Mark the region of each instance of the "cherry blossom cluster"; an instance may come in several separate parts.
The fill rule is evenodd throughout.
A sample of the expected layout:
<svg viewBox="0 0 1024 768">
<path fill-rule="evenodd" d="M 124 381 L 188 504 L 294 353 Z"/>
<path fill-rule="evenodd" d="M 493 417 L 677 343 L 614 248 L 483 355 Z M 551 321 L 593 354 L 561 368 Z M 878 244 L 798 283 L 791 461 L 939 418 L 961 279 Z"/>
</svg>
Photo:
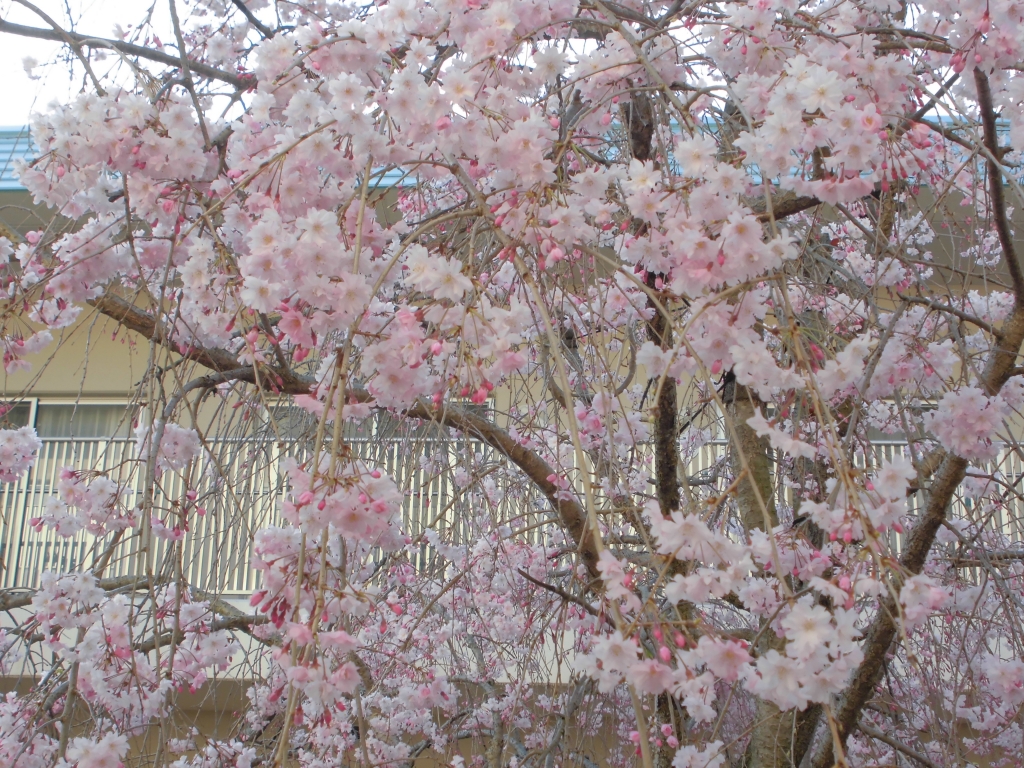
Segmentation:
<svg viewBox="0 0 1024 768">
<path fill-rule="evenodd" d="M 10 483 L 17 480 L 34 465 L 37 452 L 42 448 L 42 444 L 33 427 L 23 427 L 18 429 L 6 429 L 0 430 L 0 480 Z"/>
<path fill-rule="evenodd" d="M 89 543 L 88 563 L 44 576 L 0 649 L 40 682 L 0 705 L 0 756 L 29 765 L 94 768 L 132 761 L 128 739 L 161 722 L 160 759 L 177 767 L 410 763 L 422 756 L 459 766 L 652 765 L 885 765 L 917 755 L 938 765 L 1011 765 L 1020 750 L 1022 552 L 1009 527 L 1023 503 L 1015 461 L 1024 397 L 1018 353 L 1024 341 L 1024 284 L 1012 232 L 1024 127 L 1024 6 L 1020 2 L 843 0 L 692 3 L 587 0 L 390 0 L 372 3 L 193 1 L 171 46 L 150 23 L 117 32 L 121 65 L 31 121 L 38 157 L 18 169 L 33 199 L 73 223 L 0 240 L 7 261 L 1 334 L 8 374 L 22 374 L 98 312 L 150 347 L 129 471 L 64 470 L 31 526 Z M 227 672 L 253 680 L 230 734 L 176 721 L 175 691 L 208 691 Z M 223 584 L 190 584 L 205 545 L 215 552 L 242 529 L 255 584 L 247 612 L 216 595 Z M 0 480 L 24 476 L 42 443 L 28 428 L 0 431 Z M 125 551 L 138 553 L 125 582 L 104 575 Z M 269 465 L 274 492 L 243 499 Z M 616 738 L 600 755 L 580 743 L 610 733 Z"/>
<path fill-rule="evenodd" d="M 88 481 L 79 473 L 65 466 L 61 471 L 58 483 L 58 495 L 48 498 L 41 517 L 30 520 L 30 524 L 39 531 L 45 526 L 53 529 L 59 536 L 70 537 L 83 530 L 98 537 L 133 526 L 136 520 L 127 503 L 130 490 L 107 476 L 100 476 Z"/>
</svg>

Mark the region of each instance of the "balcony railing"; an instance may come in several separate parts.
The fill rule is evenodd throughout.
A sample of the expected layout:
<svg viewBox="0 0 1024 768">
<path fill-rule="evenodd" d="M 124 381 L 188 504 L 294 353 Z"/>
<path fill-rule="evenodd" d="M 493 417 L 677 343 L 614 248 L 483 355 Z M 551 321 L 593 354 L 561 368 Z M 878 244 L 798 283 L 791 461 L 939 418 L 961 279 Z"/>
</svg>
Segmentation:
<svg viewBox="0 0 1024 768">
<path fill-rule="evenodd" d="M 280 462 L 298 451 L 297 444 L 243 440 L 225 440 L 208 443 L 209 452 L 194 470 L 201 503 L 207 510 L 206 516 L 189 515 L 191 528 L 184 538 L 182 565 L 184 580 L 198 587 L 225 594 L 249 594 L 259 588 L 258 572 L 250 566 L 254 536 L 259 529 L 280 522 L 280 506 L 287 488 Z M 138 494 L 143 474 L 133 439 L 44 439 L 35 467 L 18 482 L 0 485 L 0 589 L 36 587 L 43 571 L 67 572 L 91 566 L 111 543 L 112 536 L 99 539 L 83 531 L 65 539 L 47 527 L 37 532 L 29 522 L 42 515 L 48 498 L 55 495 L 62 468 L 101 472 Z M 451 542 L 465 541 L 472 516 L 482 513 L 461 493 L 451 469 L 426 467 L 420 457 L 441 456 L 440 466 L 450 468 L 454 456 L 484 471 L 495 456 L 482 444 L 475 441 L 436 438 L 409 440 L 360 440 L 356 452 L 386 469 L 407 492 L 403 508 L 403 528 L 414 538 L 430 525 Z M 492 513 L 535 538 L 541 536 L 548 506 L 523 483 L 501 487 Z M 985 524 L 1003 532 L 1012 542 L 1024 539 L 1024 507 L 1014 494 L 1007 494 L 1006 503 L 987 509 Z M 142 575 L 138 536 L 130 530 L 115 545 L 104 576 Z M 153 503 L 158 515 L 183 497 L 186 484 L 181 474 L 167 473 L 160 480 Z M 690 477 L 710 473 L 724 455 L 725 444 L 714 440 L 695 451 L 687 467 Z M 157 540 L 150 558 L 156 575 L 175 576 L 176 565 L 166 541 Z M 1015 452 L 1005 452 L 996 463 L 1008 487 L 1024 475 L 1024 466 Z M 888 442 L 873 444 L 872 466 L 907 450 L 906 443 Z M 425 542 L 412 554 L 416 566 L 428 566 L 434 554 Z M 971 503 L 960 501 L 953 516 L 972 515 Z M 791 501 L 783 489 L 778 500 L 784 506 Z M 892 543 L 898 551 L 901 541 L 894 533 Z"/>
<path fill-rule="evenodd" d="M 157 516 L 163 519 L 188 488 L 198 488 L 198 503 L 207 510 L 204 516 L 189 514 L 190 529 L 184 538 L 183 575 L 188 583 L 222 593 L 250 593 L 258 589 L 258 573 L 249 566 L 255 534 L 261 528 L 280 523 L 280 508 L 288 486 L 281 460 L 302 454 L 297 443 L 244 440 L 216 440 L 206 443 L 207 454 L 192 467 L 192 478 L 168 471 L 159 479 L 152 504 Z M 0 588 L 36 587 L 43 571 L 65 572 L 92 566 L 113 540 L 112 534 L 100 539 L 84 531 L 64 538 L 46 526 L 39 532 L 30 523 L 43 515 L 47 500 L 56 495 L 63 467 L 105 475 L 129 490 L 128 505 L 137 504 L 145 473 L 133 439 L 44 439 L 34 467 L 19 482 L 0 484 Z M 403 506 L 403 529 L 415 538 L 428 525 L 452 541 L 464 540 L 469 511 L 467 500 L 461 499 L 450 464 L 485 466 L 491 451 L 478 441 L 418 437 L 414 439 L 352 440 L 355 453 L 387 471 L 407 493 Z M 139 575 L 143 560 L 138 554 L 139 539 L 131 529 L 115 543 L 104 576 Z M 535 514 L 536 500 L 521 486 L 502 488 L 499 514 L 510 519 Z M 168 543 L 157 538 L 151 559 L 155 574 L 173 575 Z M 431 552 L 425 542 L 413 555 L 417 565 L 429 564 Z M 438 457 L 437 466 L 425 465 L 421 457 Z"/>
</svg>

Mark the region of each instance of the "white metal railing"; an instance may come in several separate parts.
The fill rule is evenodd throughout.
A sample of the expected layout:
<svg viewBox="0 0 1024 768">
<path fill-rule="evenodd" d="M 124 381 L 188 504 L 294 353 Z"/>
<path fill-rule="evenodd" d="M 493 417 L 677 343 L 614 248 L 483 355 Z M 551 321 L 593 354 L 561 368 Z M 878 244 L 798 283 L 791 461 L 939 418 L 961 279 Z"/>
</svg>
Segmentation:
<svg viewBox="0 0 1024 768">
<path fill-rule="evenodd" d="M 248 440 L 216 440 L 206 443 L 207 453 L 192 467 L 192 478 L 168 471 L 157 482 L 152 506 L 162 518 L 183 497 L 186 487 L 198 489 L 198 503 L 208 511 L 204 516 L 190 515 L 182 561 L 183 575 L 190 584 L 225 593 L 252 593 L 259 585 L 257 572 L 249 566 L 254 536 L 259 529 L 280 522 L 280 506 L 288 486 L 281 459 L 302 453 L 297 443 Z M 62 468 L 69 467 L 84 473 L 102 473 L 137 495 L 142 488 L 144 469 L 137 456 L 134 439 L 44 439 L 34 467 L 19 481 L 0 485 L 0 588 L 35 587 L 43 571 L 65 572 L 92 565 L 113 540 L 111 535 L 99 539 L 84 531 L 66 538 L 45 527 L 38 532 L 30 522 L 43 515 L 47 500 L 56 494 Z M 357 455 L 386 470 L 407 493 L 403 506 L 403 530 L 416 537 L 428 524 L 453 541 L 465 539 L 469 511 L 457 491 L 449 464 L 468 451 L 482 465 L 491 453 L 481 442 L 437 437 L 396 439 L 362 438 L 351 442 Z M 116 542 L 104 576 L 134 575 L 142 566 L 137 537 L 131 529 Z M 535 505 L 522 486 L 502 488 L 501 513 L 509 516 L 532 512 Z M 158 539 L 150 557 L 155 573 L 175 573 L 166 542 Z M 440 454 L 440 469 L 423 467 L 420 457 Z M 431 555 L 425 543 L 414 556 L 418 566 L 427 564 Z M 132 496 L 127 503 L 136 504 L 139 496 Z"/>
<path fill-rule="evenodd" d="M 190 515 L 191 530 L 186 534 L 181 567 L 188 583 L 221 593 L 248 594 L 259 588 L 258 573 L 249 565 L 255 531 L 278 522 L 287 482 L 281 469 L 281 459 L 298 451 L 296 444 L 245 440 L 216 440 L 207 444 L 209 452 L 192 470 L 198 473 L 189 487 L 199 488 L 200 502 L 208 510 L 205 516 Z M 42 515 L 47 499 L 55 494 L 62 467 L 105 474 L 136 493 L 141 488 L 143 471 L 132 439 L 45 439 L 34 468 L 16 483 L 0 484 L 0 588 L 35 587 L 43 571 L 65 572 L 91 566 L 112 540 L 110 536 L 100 539 L 83 532 L 64 539 L 47 527 L 37 532 L 29 522 Z M 471 516 L 481 513 L 458 491 L 452 471 L 425 469 L 419 457 L 441 454 L 443 465 L 458 454 L 474 454 L 480 467 L 493 459 L 493 453 L 480 442 L 438 437 L 425 439 L 359 439 L 355 452 L 387 470 L 407 493 L 403 509 L 403 526 L 414 537 L 430 524 L 450 541 L 465 541 Z M 548 513 L 525 482 L 501 488 L 501 499 L 492 512 L 506 520 L 516 520 L 515 529 L 530 529 L 534 538 L 543 535 L 538 524 Z M 1015 494 L 1010 494 L 1005 505 L 989 509 L 987 523 L 1014 541 L 1024 540 L 1024 514 Z M 105 576 L 136 575 L 143 561 L 138 550 L 139 538 L 128 531 L 114 547 Z M 153 504 L 158 511 L 168 509 L 183 497 L 186 479 L 179 473 L 166 473 L 159 481 Z M 694 451 L 686 468 L 690 477 L 709 470 L 724 457 L 725 443 L 715 440 Z M 1009 486 L 1024 475 L 1024 464 L 1015 452 L 1005 451 L 994 464 Z M 172 576 L 178 567 L 169 559 L 167 543 L 159 539 L 150 557 L 155 573 Z M 871 457 L 860 461 L 874 465 L 908 449 L 905 442 L 874 443 Z M 417 566 L 428 565 L 433 554 L 425 542 L 414 555 Z M 969 503 L 958 503 L 952 514 L 964 517 L 972 513 Z M 785 488 L 779 488 L 778 502 L 783 505 L 793 502 Z M 900 540 L 893 534 L 893 546 L 899 550 Z"/>
</svg>

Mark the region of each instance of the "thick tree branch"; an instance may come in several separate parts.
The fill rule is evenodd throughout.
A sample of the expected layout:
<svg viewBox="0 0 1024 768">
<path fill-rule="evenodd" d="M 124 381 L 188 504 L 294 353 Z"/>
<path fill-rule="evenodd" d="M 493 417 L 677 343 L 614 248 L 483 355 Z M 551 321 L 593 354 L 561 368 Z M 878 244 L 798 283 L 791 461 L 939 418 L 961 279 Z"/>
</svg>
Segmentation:
<svg viewBox="0 0 1024 768">
<path fill-rule="evenodd" d="M 985 560 L 978 558 L 965 558 L 967 557 L 955 558 L 951 561 L 954 567 L 961 568 L 981 567 L 989 563 L 1001 562 L 1006 563 L 1020 560 L 1024 560 L 1024 550 L 1002 550 L 985 553 Z"/>
<path fill-rule="evenodd" d="M 778 200 L 772 199 L 772 209 L 770 215 L 765 209 L 764 197 L 755 203 L 753 207 L 759 221 L 764 222 L 770 218 L 781 219 L 821 205 L 821 201 L 816 198 L 812 198 L 805 195 L 801 196 L 791 195 L 782 195 Z"/>
<path fill-rule="evenodd" d="M 678 474 L 679 457 L 678 442 L 678 404 L 675 378 L 667 376 L 659 380 L 653 410 L 655 453 L 655 475 L 658 500 L 662 515 L 666 516 L 680 508 L 681 498 Z M 622 107 L 628 128 L 629 143 L 631 155 L 642 162 L 652 158 L 655 120 L 651 99 L 644 92 L 635 92 L 629 103 Z M 672 330 L 668 317 L 655 306 L 653 296 L 648 294 L 648 306 L 654 311 L 647 325 L 650 339 L 664 351 L 672 346 Z M 658 280 L 665 276 L 648 273 L 646 283 L 653 292 Z M 647 225 L 640 225 L 639 232 L 645 231 Z"/>
<path fill-rule="evenodd" d="M 550 479 L 556 477 L 556 471 L 536 453 L 526 448 L 493 422 L 467 411 L 449 406 L 434 410 L 421 403 L 405 411 L 407 417 L 438 422 L 471 437 L 476 437 L 505 456 L 524 472 L 534 485 L 543 493 L 557 513 L 561 524 L 571 535 L 583 562 L 592 578 L 600 578 L 597 567 L 598 553 L 593 534 L 588 523 L 586 511 L 570 492 L 563 490 Z M 353 389 L 352 396 L 358 400 L 367 401 L 372 399 L 368 392 Z"/>
<path fill-rule="evenodd" d="M 870 626 L 863 644 L 864 657 L 835 710 L 835 720 L 841 746 L 845 746 L 848 737 L 858 723 L 861 711 L 870 699 L 883 675 L 885 657 L 897 635 L 899 610 L 892 596 L 888 595 L 881 601 L 876 615 Z M 899 562 L 898 573 L 912 576 L 921 572 L 956 490 L 964 479 L 969 462 L 965 459 L 950 453 L 945 453 L 931 483 L 927 505 L 911 532 Z M 981 384 L 990 395 L 997 394 L 1014 371 L 1018 353 L 1024 340 L 1024 285 L 1017 295 L 1015 307 L 1003 327 L 1003 336 L 991 354 L 981 378 Z M 834 763 L 833 740 L 827 737 L 818 748 L 811 763 L 813 768 L 830 768 Z M 1003 254 L 1008 259 L 1014 254 L 1012 250 Z"/>
<path fill-rule="evenodd" d="M 6 611 L 24 607 L 30 605 L 37 590 L 19 590 L 6 590 L 0 593 L 0 611 Z M 149 586 L 145 579 L 136 575 L 128 575 L 97 580 L 97 587 L 104 591 L 112 591 L 132 586 L 136 586 L 138 590 L 148 590 Z"/>
<path fill-rule="evenodd" d="M 989 396 L 997 394 L 1016 370 L 1017 358 L 1024 340 L 1024 278 L 1011 236 L 1003 195 L 1001 170 L 995 161 L 997 150 L 995 116 L 987 75 L 976 69 L 975 77 L 988 157 L 988 177 L 993 216 L 1005 263 L 1011 276 L 1015 298 L 1014 308 L 1004 324 L 987 361 L 979 382 Z M 883 674 L 885 657 L 897 636 L 899 609 L 891 594 L 880 601 L 877 613 L 868 630 L 863 646 L 864 657 L 835 710 L 835 722 L 841 748 L 857 725 L 863 707 L 867 704 Z M 939 452 L 938 467 L 932 479 L 926 507 L 910 534 L 900 560 L 898 574 L 915 575 L 921 572 L 956 490 L 964 479 L 969 462 L 962 457 L 946 452 Z M 830 768 L 834 763 L 834 739 L 825 738 L 812 758 L 811 768 Z M 901 581 L 898 577 L 894 588 L 899 589 Z"/>
<path fill-rule="evenodd" d="M 665 376 L 657 385 L 656 401 L 652 413 L 654 424 L 655 472 L 656 489 L 661 513 L 666 517 L 680 508 L 681 498 L 678 468 L 680 461 L 679 449 L 678 408 L 676 381 L 672 376 Z M 672 342 L 672 332 L 665 316 L 660 312 L 655 311 L 647 326 L 652 341 L 663 349 L 670 349 Z M 649 286 L 653 287 L 653 275 L 649 275 Z"/>
<path fill-rule="evenodd" d="M 108 291 L 101 296 L 88 302 L 95 309 L 123 326 L 179 354 L 179 346 L 161 335 L 154 316 L 121 297 Z M 257 371 L 251 367 L 240 367 L 237 356 L 223 349 L 196 347 L 189 347 L 181 356 L 220 373 L 231 372 L 233 380 L 254 384 L 258 383 Z M 313 378 L 270 367 L 269 371 L 279 392 L 285 394 L 308 394 L 315 383 Z"/>
<path fill-rule="evenodd" d="M 537 454 L 521 445 L 504 430 L 488 420 L 456 407 L 447 406 L 436 410 L 421 403 L 405 411 L 407 417 L 437 422 L 471 437 L 476 437 L 497 450 L 520 468 L 549 501 L 557 513 L 561 523 L 574 539 L 581 557 L 591 577 L 598 579 L 596 543 L 587 523 L 587 515 L 581 504 L 568 492 L 561 489 L 550 478 L 557 476 L 555 470 Z M 160 336 L 154 317 L 120 297 L 109 292 L 88 303 L 123 326 L 178 352 L 177 345 Z M 185 351 L 183 356 L 220 373 L 232 372 L 234 380 L 255 384 L 264 383 L 264 377 L 257 378 L 255 368 L 240 369 L 236 356 L 226 350 L 194 347 Z M 315 379 L 270 367 L 268 372 L 276 378 L 277 391 L 286 394 L 308 394 L 315 385 Z M 363 403 L 374 399 L 367 391 L 356 388 L 350 391 L 351 396 Z"/>
<path fill-rule="evenodd" d="M 772 218 L 779 220 L 822 204 L 818 198 L 807 196 L 798 196 L 789 191 L 772 196 L 772 209 L 770 213 L 766 210 L 766 205 L 762 195 L 748 204 L 763 224 Z"/>
</svg>

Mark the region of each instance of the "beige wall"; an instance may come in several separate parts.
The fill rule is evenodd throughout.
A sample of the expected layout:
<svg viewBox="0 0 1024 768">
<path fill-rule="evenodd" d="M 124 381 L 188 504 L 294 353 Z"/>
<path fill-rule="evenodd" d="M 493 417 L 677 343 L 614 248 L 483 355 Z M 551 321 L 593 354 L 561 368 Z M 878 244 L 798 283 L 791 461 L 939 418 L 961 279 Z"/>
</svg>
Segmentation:
<svg viewBox="0 0 1024 768">
<path fill-rule="evenodd" d="M 26 396 L 54 398 L 124 399 L 145 372 L 149 355 L 149 342 L 135 334 L 119 327 L 115 322 L 87 308 L 76 324 L 63 330 L 47 350 L 27 359 L 33 364 L 30 372 L 3 373 L 3 395 L 6 400 Z"/>
</svg>

